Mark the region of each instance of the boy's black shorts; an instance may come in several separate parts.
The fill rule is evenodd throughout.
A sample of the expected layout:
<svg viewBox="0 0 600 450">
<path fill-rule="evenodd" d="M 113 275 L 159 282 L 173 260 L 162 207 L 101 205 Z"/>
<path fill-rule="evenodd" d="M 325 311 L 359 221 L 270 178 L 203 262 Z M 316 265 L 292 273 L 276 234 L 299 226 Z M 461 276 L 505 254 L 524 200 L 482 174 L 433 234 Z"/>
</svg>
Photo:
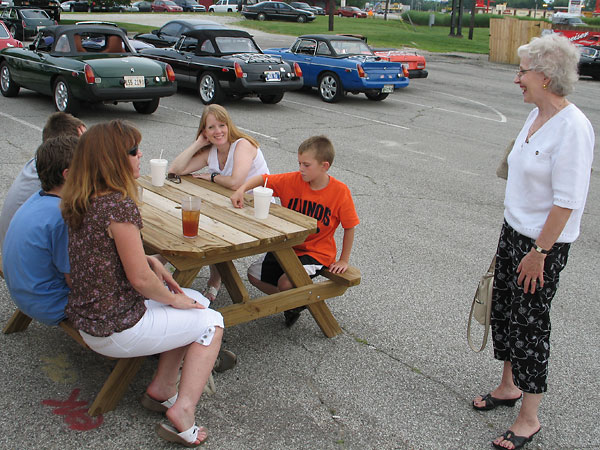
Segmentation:
<svg viewBox="0 0 600 450">
<path fill-rule="evenodd" d="M 264 257 L 254 262 L 248 269 L 248 273 L 261 281 L 277 286 L 279 278 L 285 273 L 276 259 L 273 253 L 269 252 L 264 255 Z M 319 275 L 323 268 L 323 265 L 310 255 L 303 255 L 298 258 L 303 265 L 308 275 L 313 278 Z"/>
</svg>

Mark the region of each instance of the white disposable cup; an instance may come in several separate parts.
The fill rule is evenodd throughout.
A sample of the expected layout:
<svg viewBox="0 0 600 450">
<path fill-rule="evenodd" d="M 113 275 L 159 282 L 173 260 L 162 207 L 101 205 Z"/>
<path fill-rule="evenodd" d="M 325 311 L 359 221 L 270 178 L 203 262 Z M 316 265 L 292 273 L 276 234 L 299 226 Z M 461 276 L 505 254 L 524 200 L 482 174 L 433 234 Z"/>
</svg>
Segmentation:
<svg viewBox="0 0 600 450">
<path fill-rule="evenodd" d="M 260 186 L 253 189 L 254 203 L 254 214 L 255 218 L 260 219 L 265 219 L 268 217 L 270 205 L 273 193 L 272 189 Z"/>
<path fill-rule="evenodd" d="M 165 180 L 168 161 L 165 159 L 150 159 L 152 185 L 160 187 L 164 185 Z"/>
</svg>

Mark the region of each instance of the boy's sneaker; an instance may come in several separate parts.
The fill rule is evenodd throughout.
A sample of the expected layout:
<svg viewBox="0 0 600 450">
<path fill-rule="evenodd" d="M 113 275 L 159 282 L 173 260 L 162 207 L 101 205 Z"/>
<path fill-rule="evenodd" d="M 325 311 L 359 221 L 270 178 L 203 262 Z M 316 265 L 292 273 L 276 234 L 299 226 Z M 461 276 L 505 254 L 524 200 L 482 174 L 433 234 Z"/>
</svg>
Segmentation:
<svg viewBox="0 0 600 450">
<path fill-rule="evenodd" d="M 288 310 L 284 311 L 284 315 L 285 323 L 286 327 L 290 327 L 294 325 L 296 323 L 300 316 L 301 312 L 307 308 L 306 306 L 300 306 L 302 307 L 295 308 Z"/>
<path fill-rule="evenodd" d="M 233 368 L 237 363 L 237 359 L 236 355 L 232 352 L 227 350 L 221 349 L 218 354 L 213 369 L 216 372 L 221 373 L 225 371 Z"/>
</svg>

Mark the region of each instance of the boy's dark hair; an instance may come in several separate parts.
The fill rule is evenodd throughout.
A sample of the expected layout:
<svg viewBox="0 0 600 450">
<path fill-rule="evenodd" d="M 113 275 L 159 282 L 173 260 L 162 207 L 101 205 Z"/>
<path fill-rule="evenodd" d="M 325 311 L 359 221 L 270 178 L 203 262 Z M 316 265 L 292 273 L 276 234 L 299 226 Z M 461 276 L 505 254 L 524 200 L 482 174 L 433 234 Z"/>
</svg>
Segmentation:
<svg viewBox="0 0 600 450">
<path fill-rule="evenodd" d="M 74 136 L 59 136 L 59 137 L 48 139 L 39 146 L 36 152 L 36 167 L 43 191 L 50 191 L 55 188 L 60 186 L 64 183 L 63 172 L 65 169 L 69 168 L 73 154 L 79 139 Z"/>
<path fill-rule="evenodd" d="M 314 151 L 315 159 L 321 163 L 323 162 L 327 162 L 332 165 L 335 155 L 335 151 L 332 143 L 325 135 L 320 135 L 318 136 L 312 136 L 301 143 L 298 149 L 298 154 L 302 154 L 308 151 Z"/>
<path fill-rule="evenodd" d="M 79 135 L 79 129 L 86 126 L 81 120 L 67 113 L 61 112 L 57 112 L 50 115 L 42 131 L 42 141 L 43 141 L 60 136 L 66 135 L 78 137 Z"/>
</svg>

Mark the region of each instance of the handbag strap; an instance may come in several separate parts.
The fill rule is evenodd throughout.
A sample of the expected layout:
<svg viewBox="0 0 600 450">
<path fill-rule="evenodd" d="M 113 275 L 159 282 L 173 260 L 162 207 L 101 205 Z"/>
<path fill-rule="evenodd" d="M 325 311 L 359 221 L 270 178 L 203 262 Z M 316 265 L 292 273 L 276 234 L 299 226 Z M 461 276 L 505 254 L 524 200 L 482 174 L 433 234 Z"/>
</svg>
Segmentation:
<svg viewBox="0 0 600 450">
<path fill-rule="evenodd" d="M 471 307 L 468 319 L 467 332 L 467 337 L 468 343 L 470 347 L 473 351 L 478 353 L 482 351 L 486 346 L 489 333 L 492 301 L 487 302 L 486 309 L 486 318 L 484 328 L 484 335 L 482 339 L 482 343 L 479 349 L 473 344 L 471 334 L 471 324 L 473 320 L 473 315 L 476 298 L 474 297 Z M 496 256 L 494 256 L 488 269 L 488 274 L 493 274 L 495 268 Z"/>
</svg>

